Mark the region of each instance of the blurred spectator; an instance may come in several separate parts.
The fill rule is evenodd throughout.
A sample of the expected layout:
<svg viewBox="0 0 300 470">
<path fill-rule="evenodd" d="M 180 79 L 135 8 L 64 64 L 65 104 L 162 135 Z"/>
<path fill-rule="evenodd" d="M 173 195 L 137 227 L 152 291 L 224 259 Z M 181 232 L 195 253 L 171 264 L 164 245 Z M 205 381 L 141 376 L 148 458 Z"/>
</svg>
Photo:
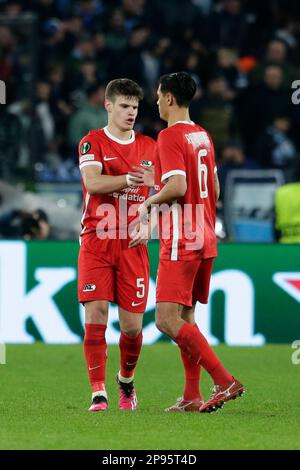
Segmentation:
<svg viewBox="0 0 300 470">
<path fill-rule="evenodd" d="M 81 138 L 91 130 L 104 127 L 107 123 L 107 115 L 103 105 L 104 101 L 105 86 L 97 84 L 92 86 L 88 89 L 87 96 L 87 101 L 71 118 L 69 122 L 68 133 L 68 144 L 73 155 L 76 152 L 77 146 Z"/>
<path fill-rule="evenodd" d="M 65 134 L 67 121 L 73 110 L 72 106 L 68 102 L 69 92 L 65 78 L 64 67 L 60 64 L 54 64 L 49 68 L 48 75 L 48 81 L 50 88 L 50 93 L 49 100 L 51 112 L 53 116 L 55 123 L 55 128 L 56 136 L 58 135 Z"/>
<path fill-rule="evenodd" d="M 245 74 L 241 72 L 237 66 L 237 60 L 238 56 L 236 51 L 232 49 L 220 48 L 217 52 L 217 60 L 216 71 L 215 73 L 223 77 L 226 81 L 227 85 L 232 97 L 234 97 L 236 93 L 235 90 L 246 87 L 248 82 L 247 78 Z"/>
<path fill-rule="evenodd" d="M 106 34 L 106 44 L 111 50 L 120 52 L 126 47 L 127 41 L 127 37 L 125 29 L 125 18 L 123 10 L 119 8 L 112 11 L 108 24 Z"/>
<path fill-rule="evenodd" d="M 275 31 L 275 37 L 279 39 L 289 46 L 292 49 L 296 47 L 298 45 L 299 39 L 297 36 L 299 36 L 299 27 L 298 22 L 296 18 L 287 16 L 284 20 L 280 28 Z"/>
<path fill-rule="evenodd" d="M 46 144 L 53 140 L 55 133 L 55 123 L 54 118 L 51 111 L 50 102 L 50 87 L 49 83 L 45 82 L 39 82 L 37 86 L 37 96 L 36 113 L 40 121 L 46 143 Z"/>
<path fill-rule="evenodd" d="M 18 117 L 8 111 L 6 105 L 0 105 L 0 178 L 7 179 L 11 178 L 13 176 L 17 166 L 20 154 L 21 132 L 21 124 Z"/>
<path fill-rule="evenodd" d="M 146 72 L 144 67 L 143 56 L 143 52 L 149 38 L 150 34 L 150 30 L 145 26 L 137 26 L 131 31 L 127 46 L 124 53 L 126 60 L 120 64 L 119 63 L 119 68 L 121 76 L 125 76 L 138 82 L 141 86 L 145 86 L 146 80 Z"/>
<path fill-rule="evenodd" d="M 144 74 L 144 84 L 146 92 L 150 93 L 155 88 L 159 78 L 161 66 L 160 65 L 160 49 L 158 41 L 152 38 L 149 38 L 142 53 L 141 58 L 143 66 Z"/>
<path fill-rule="evenodd" d="M 246 90 L 244 100 L 239 108 L 239 123 L 242 135 L 244 139 L 249 152 L 253 153 L 257 138 L 262 134 L 267 126 L 271 124 L 274 117 L 279 114 L 289 116 L 291 113 L 291 99 L 290 95 L 283 87 L 283 74 L 282 69 L 278 66 L 270 66 L 265 68 L 264 82 L 259 86 Z"/>
<path fill-rule="evenodd" d="M 49 238 L 50 228 L 48 218 L 45 212 L 41 209 L 37 209 L 31 213 L 19 210 L 14 210 L 1 216 L 0 219 L 0 235 L 2 238 L 11 239 L 38 240 L 44 240 Z"/>
<path fill-rule="evenodd" d="M 4 12 L 10 17 L 16 17 L 22 13 L 22 5 L 20 1 L 11 1 L 5 5 L 5 8 Z"/>
<path fill-rule="evenodd" d="M 232 96 L 226 82 L 223 77 L 217 76 L 209 81 L 207 87 L 208 91 L 207 95 L 204 99 L 204 104 L 200 116 L 200 124 L 209 131 L 211 135 L 217 152 L 223 142 L 227 140 L 232 136 L 234 127 L 234 112 L 231 100 Z"/>
<path fill-rule="evenodd" d="M 39 57 L 39 69 L 44 75 L 49 64 L 57 63 L 58 61 L 63 63 L 65 59 L 65 54 L 66 52 L 64 42 L 66 38 L 66 31 L 63 22 L 57 18 L 51 18 L 44 22 L 45 23 L 40 23 L 40 27 L 42 28 L 41 35 L 43 39 L 41 45 L 41 51 Z"/>
<path fill-rule="evenodd" d="M 210 14 L 212 9 L 213 0 L 192 0 L 192 3 L 197 6 L 200 10 L 202 14 L 206 16 Z"/>
<path fill-rule="evenodd" d="M 80 64 L 78 72 L 72 77 L 72 81 L 71 86 L 72 90 L 75 90 L 75 92 L 84 94 L 90 87 L 97 84 L 99 80 L 99 76 L 97 74 L 97 70 L 95 61 L 89 60 L 84 61 Z"/>
<path fill-rule="evenodd" d="M 272 120 L 272 125 L 267 128 L 259 140 L 257 146 L 255 155 L 254 155 L 257 162 L 262 168 L 276 168 L 284 171 L 286 181 L 290 181 L 293 176 L 294 167 L 297 160 L 297 151 L 293 142 L 289 137 L 288 134 L 291 125 L 289 116 L 283 115 L 278 115 Z"/>
<path fill-rule="evenodd" d="M 247 159 L 241 142 L 236 139 L 226 141 L 222 146 L 220 154 L 220 158 L 218 162 L 218 174 L 220 185 L 220 198 L 223 202 L 225 198 L 226 184 L 227 177 L 229 172 L 233 170 L 254 169 L 259 168 L 254 161 Z"/>
<path fill-rule="evenodd" d="M 282 86 L 289 89 L 293 80 L 297 77 L 296 69 L 290 63 L 288 59 L 288 50 L 287 46 L 285 42 L 279 39 L 273 39 L 268 43 L 266 52 L 264 60 L 254 68 L 250 75 L 251 81 L 255 84 L 259 84 L 263 81 L 265 76 L 266 70 L 270 65 L 278 66 L 281 68 L 283 76 L 282 79 Z"/>
<path fill-rule="evenodd" d="M 97 17 L 101 15 L 104 11 L 104 2 L 100 0 L 80 0 L 75 3 L 74 11 L 76 15 L 82 18 L 84 26 L 86 30 L 91 30 Z"/>
<path fill-rule="evenodd" d="M 13 64 L 14 49 L 16 46 L 16 38 L 12 31 L 8 27 L 4 26 L 0 26 L 0 79 L 6 83 L 10 85 L 10 90 L 10 95 L 14 96 L 14 92 L 11 88 L 15 88 L 16 84 L 16 78 L 14 75 L 14 62 Z"/>
<path fill-rule="evenodd" d="M 220 3 L 220 9 L 217 13 L 213 13 L 208 20 L 209 21 L 208 26 L 208 43 L 214 47 L 223 47 L 241 50 L 246 36 L 247 28 L 246 18 L 242 8 L 242 4 L 240 0 L 222 0 Z"/>
</svg>

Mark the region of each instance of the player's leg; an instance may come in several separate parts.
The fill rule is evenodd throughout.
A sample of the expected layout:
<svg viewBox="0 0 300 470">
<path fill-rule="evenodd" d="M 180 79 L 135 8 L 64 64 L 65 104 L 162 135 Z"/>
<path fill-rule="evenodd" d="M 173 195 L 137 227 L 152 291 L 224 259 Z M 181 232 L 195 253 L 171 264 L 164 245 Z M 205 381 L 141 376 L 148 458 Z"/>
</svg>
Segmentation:
<svg viewBox="0 0 300 470">
<path fill-rule="evenodd" d="M 119 386 L 120 397 L 119 400 L 119 408 L 122 410 L 133 410 L 137 409 L 138 403 L 134 383 L 134 372 L 138 362 L 142 346 L 142 328 L 143 314 L 129 312 L 119 307 L 119 317 L 121 333 L 119 342 L 120 354 L 120 368 L 117 377 L 117 382 Z"/>
<path fill-rule="evenodd" d="M 108 312 L 108 301 L 91 301 L 85 303 L 85 324 L 84 347 L 84 353 L 88 371 L 92 392 L 92 404 L 89 411 L 101 411 L 107 409 L 108 403 L 105 382 L 106 384 L 106 374 L 107 346 L 105 336 L 107 326 Z"/>
<path fill-rule="evenodd" d="M 117 297 L 117 302 L 119 306 L 119 317 L 121 333 L 119 342 L 120 352 L 120 368 L 117 379 L 120 389 L 120 393 L 119 408 L 123 410 L 133 410 L 137 408 L 137 400 L 134 385 L 134 373 L 140 353 L 142 345 L 142 328 L 143 314 L 145 310 L 148 296 L 149 274 L 149 264 L 147 248 L 144 245 L 131 249 L 122 248 L 118 262 L 116 285 L 118 286 Z"/>
<path fill-rule="evenodd" d="M 189 357 L 191 361 L 198 365 L 202 365 L 212 377 L 216 384 L 222 384 L 222 391 L 236 382 L 224 367 L 208 343 L 206 339 L 199 330 L 178 316 L 178 310 L 176 302 L 188 305 L 192 305 L 192 293 L 190 287 L 194 285 L 201 263 L 187 261 L 176 262 L 160 260 L 157 284 L 157 297 L 156 322 L 158 329 L 172 338 L 178 345 L 183 352 Z M 171 299 L 175 302 L 167 302 L 163 300 Z M 208 272 L 212 266 L 206 266 Z M 219 402 L 222 404 L 224 400 Z"/>
<path fill-rule="evenodd" d="M 171 337 L 175 342 L 179 331 L 186 325 L 192 332 L 195 330 L 194 323 L 194 309 L 192 303 L 192 288 L 199 264 L 199 262 L 192 262 L 160 260 L 157 281 L 157 293 L 156 324 L 159 330 Z M 166 411 L 198 411 L 201 404 L 202 404 L 199 396 L 199 381 L 200 365 L 190 356 L 189 352 L 180 346 L 181 356 L 185 371 L 186 383 L 184 396 L 177 401 L 174 405 L 166 409 Z"/>
<path fill-rule="evenodd" d="M 143 314 L 129 312 L 119 307 L 119 317 L 121 333 L 119 345 L 120 347 L 120 372 L 119 372 L 121 380 L 129 382 L 134 376 L 134 371 L 136 367 L 142 346 L 142 330 Z"/>
<path fill-rule="evenodd" d="M 214 382 L 213 393 L 209 400 L 208 400 L 199 408 L 202 412 L 207 411 L 209 412 L 214 411 L 223 406 L 224 402 L 244 393 L 244 386 L 232 376 L 217 357 L 199 330 L 199 334 L 202 338 L 203 356 L 200 362 L 211 376 Z M 207 304 L 208 300 L 210 283 L 214 260 L 213 258 L 202 260 L 200 267 L 195 280 L 193 292 L 193 301 L 199 300 L 198 301 L 203 304 Z"/>
<path fill-rule="evenodd" d="M 90 411 L 106 410 L 107 406 L 107 396 L 105 388 L 105 380 L 107 349 L 105 337 L 108 311 L 108 301 L 114 301 L 113 282 L 113 271 L 110 265 L 110 260 L 105 259 L 105 252 L 101 253 L 101 246 L 97 237 L 90 237 L 83 242 L 80 249 L 78 264 L 78 294 L 79 302 L 83 303 L 85 307 L 85 322 L 84 353 L 92 390 L 92 404 Z"/>
<path fill-rule="evenodd" d="M 181 351 L 181 356 L 185 371 L 185 385 L 183 397 L 185 401 L 198 400 L 198 403 L 202 404 L 203 399 L 202 394 L 200 390 L 200 386 L 201 364 L 195 364 L 191 359 L 182 349 Z M 195 321 L 195 304 L 191 307 L 183 306 L 181 316 L 182 319 L 193 326 L 193 328 L 198 329 L 198 327 Z"/>
<path fill-rule="evenodd" d="M 156 316 L 156 324 L 158 328 L 173 339 L 175 338 L 180 330 L 184 325 L 188 325 L 193 332 L 193 326 L 185 320 L 185 317 L 193 321 L 193 314 L 187 310 L 192 308 L 192 290 L 195 278 L 200 264 L 200 260 L 190 261 L 174 261 L 161 259 L 159 263 L 157 279 L 156 294 L 157 301 Z M 182 306 L 185 306 L 187 309 L 183 319 L 181 315 L 183 311 Z"/>
<path fill-rule="evenodd" d="M 165 409 L 165 411 L 172 412 L 193 411 L 198 412 L 200 407 L 203 403 L 202 395 L 199 387 L 201 368 L 200 364 L 195 364 L 187 354 L 182 350 L 180 350 L 183 365 L 185 373 L 185 383 L 183 396 L 179 398 L 175 404 Z M 191 307 L 183 306 L 178 305 L 181 318 L 186 322 L 190 324 L 195 328 L 198 328 L 194 318 L 195 304 Z"/>
</svg>

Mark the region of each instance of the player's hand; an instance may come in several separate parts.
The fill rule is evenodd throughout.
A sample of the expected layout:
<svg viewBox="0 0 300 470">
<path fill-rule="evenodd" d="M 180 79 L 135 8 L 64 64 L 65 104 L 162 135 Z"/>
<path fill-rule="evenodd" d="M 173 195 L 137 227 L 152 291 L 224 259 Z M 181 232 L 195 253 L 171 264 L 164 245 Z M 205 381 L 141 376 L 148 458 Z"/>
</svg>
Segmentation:
<svg viewBox="0 0 300 470">
<path fill-rule="evenodd" d="M 141 245 L 146 245 L 148 242 L 149 238 L 149 234 L 148 225 L 146 224 L 137 224 L 133 231 L 131 235 L 132 239 L 129 243 L 129 248 L 135 247 Z"/>
<path fill-rule="evenodd" d="M 130 181 L 130 185 L 133 186 L 144 186 L 144 181 L 143 176 L 140 172 L 136 172 L 130 171 L 132 172 L 128 172 L 127 176 L 126 176 L 128 184 Z"/>
<path fill-rule="evenodd" d="M 148 225 L 148 214 L 150 206 L 150 205 L 147 204 L 147 202 L 150 198 L 147 200 L 142 204 L 138 207 L 138 211 L 139 215 L 140 224 Z"/>
<path fill-rule="evenodd" d="M 138 179 L 138 181 L 142 180 L 143 182 L 142 184 L 146 186 L 150 187 L 154 186 L 154 166 L 146 167 L 138 167 L 134 166 L 132 167 L 134 171 L 128 173 L 130 177 L 130 178 L 134 178 Z"/>
</svg>

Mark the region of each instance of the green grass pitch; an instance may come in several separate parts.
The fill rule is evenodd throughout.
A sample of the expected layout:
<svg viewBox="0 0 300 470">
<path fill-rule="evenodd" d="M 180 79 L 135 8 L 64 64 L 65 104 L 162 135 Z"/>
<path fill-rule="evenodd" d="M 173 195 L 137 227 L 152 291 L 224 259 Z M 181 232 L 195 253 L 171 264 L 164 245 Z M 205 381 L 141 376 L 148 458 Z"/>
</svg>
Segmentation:
<svg viewBox="0 0 300 470">
<path fill-rule="evenodd" d="M 143 348 L 136 375 L 136 384 L 140 408 L 135 412 L 120 412 L 117 407 L 117 387 L 115 382 L 119 353 L 117 346 L 109 346 L 108 376 L 109 411 L 105 413 L 88 413 L 90 394 L 81 345 L 46 345 L 38 343 L 31 345 L 8 345 L 7 350 L 7 364 L 0 366 L 1 389 L 0 398 L 0 449 L 99 449 L 103 450 L 122 449 L 169 450 L 222 449 L 300 449 L 300 401 L 299 388 L 300 366 L 292 365 L 291 360 L 292 348 L 287 345 L 270 345 L 260 348 L 243 348 L 220 346 L 214 349 L 228 368 L 243 382 L 247 389 L 245 396 L 229 403 L 222 410 L 212 414 L 180 413 L 166 413 L 162 410 L 182 394 L 183 373 L 178 348 L 168 343 L 160 343 Z M 205 397 L 209 395 L 210 379 L 204 371 L 202 377 L 202 387 Z"/>
</svg>

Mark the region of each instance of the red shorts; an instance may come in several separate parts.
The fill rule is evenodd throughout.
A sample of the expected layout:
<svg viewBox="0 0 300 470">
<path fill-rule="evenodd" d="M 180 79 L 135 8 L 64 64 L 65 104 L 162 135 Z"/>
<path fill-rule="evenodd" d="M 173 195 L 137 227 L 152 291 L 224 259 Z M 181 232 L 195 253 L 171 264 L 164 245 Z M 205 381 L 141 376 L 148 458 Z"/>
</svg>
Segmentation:
<svg viewBox="0 0 300 470">
<path fill-rule="evenodd" d="M 115 303 L 125 310 L 134 313 L 143 313 L 146 308 L 148 294 L 149 280 L 149 259 L 147 247 L 143 245 L 132 248 L 128 248 L 128 240 L 99 240 L 95 234 L 90 234 L 83 237 L 82 243 L 80 249 L 78 263 L 78 300 L 83 303 L 90 301 L 103 300 Z"/>
<path fill-rule="evenodd" d="M 157 279 L 156 296 L 157 302 L 172 302 L 191 307 L 197 301 L 206 304 L 208 303 L 209 289 L 214 260 L 214 258 L 202 259 L 201 258 L 191 261 L 182 261 L 160 260 L 158 270 Z"/>
</svg>

